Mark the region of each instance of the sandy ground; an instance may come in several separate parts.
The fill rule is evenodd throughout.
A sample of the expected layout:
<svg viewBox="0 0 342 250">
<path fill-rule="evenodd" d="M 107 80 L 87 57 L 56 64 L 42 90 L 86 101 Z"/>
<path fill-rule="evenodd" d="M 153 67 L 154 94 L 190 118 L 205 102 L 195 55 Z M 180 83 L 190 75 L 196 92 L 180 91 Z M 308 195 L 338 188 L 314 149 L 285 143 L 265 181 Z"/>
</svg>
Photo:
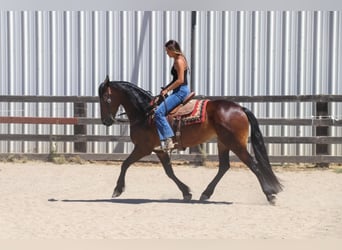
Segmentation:
<svg viewBox="0 0 342 250">
<path fill-rule="evenodd" d="M 197 201 L 206 186 L 216 173 L 216 168 L 186 166 L 175 166 L 175 174 L 192 189 L 193 201 L 189 203 L 184 203 L 180 192 L 172 181 L 168 179 L 160 165 L 142 166 L 136 164 L 129 169 L 126 180 L 126 190 L 118 199 L 110 199 L 120 169 L 119 165 L 97 164 L 73 165 L 56 165 L 49 163 L 31 162 L 26 164 L 0 163 L 0 239 L 333 239 L 342 239 L 342 175 L 332 170 L 288 170 L 278 167 L 274 170 L 286 188 L 278 195 L 277 206 L 272 206 L 268 204 L 254 175 L 246 168 L 232 168 L 222 179 L 210 201 L 203 203 Z"/>
</svg>

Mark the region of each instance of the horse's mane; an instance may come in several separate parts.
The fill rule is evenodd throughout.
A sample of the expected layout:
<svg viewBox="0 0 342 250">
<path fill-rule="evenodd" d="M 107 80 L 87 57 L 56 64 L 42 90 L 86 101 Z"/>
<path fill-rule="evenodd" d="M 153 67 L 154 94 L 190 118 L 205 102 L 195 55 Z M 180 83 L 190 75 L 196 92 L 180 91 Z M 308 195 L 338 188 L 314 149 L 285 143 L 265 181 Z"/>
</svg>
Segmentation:
<svg viewBox="0 0 342 250">
<path fill-rule="evenodd" d="M 112 88 L 116 88 L 124 92 L 130 100 L 135 107 L 139 110 L 141 110 L 144 114 L 148 112 L 150 107 L 150 103 L 153 98 L 153 97 L 150 92 L 147 91 L 139 87 L 135 84 L 130 82 L 122 81 L 110 81 L 109 84 Z M 100 96 L 102 91 L 102 94 L 104 90 L 102 85 L 102 89 L 100 86 Z"/>
</svg>

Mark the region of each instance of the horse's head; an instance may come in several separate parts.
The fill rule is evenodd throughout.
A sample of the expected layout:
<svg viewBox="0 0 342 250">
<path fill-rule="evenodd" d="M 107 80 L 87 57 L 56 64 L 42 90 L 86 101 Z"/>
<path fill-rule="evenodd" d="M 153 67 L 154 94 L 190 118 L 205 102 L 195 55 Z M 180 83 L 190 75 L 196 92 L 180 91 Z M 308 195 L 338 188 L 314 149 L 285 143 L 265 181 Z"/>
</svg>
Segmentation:
<svg viewBox="0 0 342 250">
<path fill-rule="evenodd" d="M 121 103 L 121 96 L 119 96 L 117 92 L 112 90 L 109 79 L 108 75 L 107 74 L 106 78 L 103 83 L 100 84 L 99 89 L 100 106 L 101 112 L 101 119 L 103 124 L 107 126 L 111 126 L 114 122 L 115 120 L 115 116 L 119 107 Z"/>
<path fill-rule="evenodd" d="M 127 116 L 130 121 L 134 123 L 140 121 L 145 121 L 148 113 L 150 112 L 151 108 L 150 102 L 152 101 L 152 97 L 150 93 L 140 88 L 135 84 L 129 82 L 121 81 L 114 81 L 110 82 L 108 76 L 107 76 L 104 82 L 100 84 L 99 88 L 99 92 L 101 112 L 101 118 L 104 125 L 108 126 L 112 125 L 115 120 L 116 114 L 120 105 L 122 105 L 125 110 Z"/>
</svg>

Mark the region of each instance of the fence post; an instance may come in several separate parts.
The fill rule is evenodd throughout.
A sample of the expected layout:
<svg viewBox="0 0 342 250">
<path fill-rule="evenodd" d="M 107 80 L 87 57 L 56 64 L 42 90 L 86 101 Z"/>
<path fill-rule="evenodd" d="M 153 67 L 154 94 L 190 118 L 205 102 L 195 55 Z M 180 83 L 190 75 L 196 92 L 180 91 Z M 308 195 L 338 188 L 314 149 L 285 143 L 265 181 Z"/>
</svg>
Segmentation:
<svg viewBox="0 0 342 250">
<path fill-rule="evenodd" d="M 85 103 L 78 102 L 74 103 L 74 116 L 77 117 L 86 117 L 87 112 L 87 108 L 86 103 Z M 74 152 L 86 153 L 87 151 L 87 142 L 75 142 L 74 145 Z M 80 125 L 76 124 L 78 125 L 74 125 L 74 135 L 86 135 L 86 125 Z"/>
<path fill-rule="evenodd" d="M 191 76 L 190 88 L 194 87 L 193 86 L 195 71 L 194 72 L 195 66 L 195 45 L 196 43 L 195 38 L 195 34 L 197 22 L 197 11 L 191 11 L 191 63 L 191 68 L 190 72 Z M 205 151 L 206 149 L 205 144 L 202 143 L 189 149 L 190 154 L 197 154 L 198 156 L 195 161 L 196 161 L 196 164 L 201 165 L 205 164 L 206 158 Z"/>
<path fill-rule="evenodd" d="M 317 102 L 316 105 L 316 116 L 320 119 L 324 119 L 328 118 L 329 112 L 328 103 L 326 102 Z M 327 144 L 316 144 L 316 155 L 329 155 L 329 145 Z M 316 136 L 327 136 L 330 134 L 329 131 L 329 127 L 327 126 L 317 126 L 316 129 Z M 316 167 L 329 167 L 329 163 L 318 163 L 320 162 L 316 163 Z"/>
</svg>

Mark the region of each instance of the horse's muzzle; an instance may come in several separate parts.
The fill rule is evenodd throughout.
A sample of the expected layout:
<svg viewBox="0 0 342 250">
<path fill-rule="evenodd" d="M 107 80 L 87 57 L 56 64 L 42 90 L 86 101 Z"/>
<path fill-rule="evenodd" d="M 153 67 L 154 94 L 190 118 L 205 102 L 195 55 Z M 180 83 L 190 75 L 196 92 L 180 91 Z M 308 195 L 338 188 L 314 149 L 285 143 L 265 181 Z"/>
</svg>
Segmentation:
<svg viewBox="0 0 342 250">
<path fill-rule="evenodd" d="M 115 118 L 111 115 L 107 117 L 103 119 L 102 118 L 102 122 L 105 126 L 109 126 L 113 125 L 114 121 L 115 123 Z"/>
</svg>

